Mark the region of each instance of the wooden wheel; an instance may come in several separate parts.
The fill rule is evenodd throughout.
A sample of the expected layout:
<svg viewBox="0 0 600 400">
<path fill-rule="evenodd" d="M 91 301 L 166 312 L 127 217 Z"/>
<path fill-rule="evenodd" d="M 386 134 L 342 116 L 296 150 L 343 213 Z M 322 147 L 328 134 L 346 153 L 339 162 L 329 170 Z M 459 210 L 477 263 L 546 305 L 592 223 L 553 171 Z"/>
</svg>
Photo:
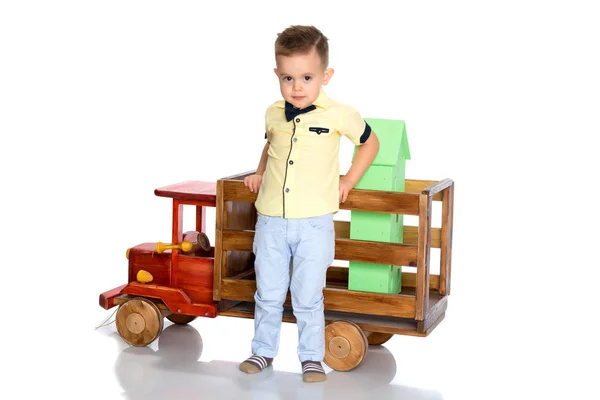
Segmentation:
<svg viewBox="0 0 600 400">
<path fill-rule="evenodd" d="M 159 335 L 163 327 L 163 320 L 161 312 L 158 308 L 152 301 L 141 298 L 134 298 L 119 306 L 116 316 L 116 323 L 117 329 L 121 337 L 129 344 L 135 346 L 146 346 L 155 340 Z"/>
<path fill-rule="evenodd" d="M 196 319 L 196 316 L 191 315 L 179 314 L 173 314 L 175 313 L 168 315 L 166 318 L 170 321 L 176 324 L 184 325 L 189 323 Z"/>
<path fill-rule="evenodd" d="M 369 346 L 370 345 L 381 345 L 388 341 L 393 335 L 393 334 L 380 333 L 376 332 L 371 332 L 367 337 Z"/>
<path fill-rule="evenodd" d="M 360 327 L 351 321 L 336 321 L 327 325 L 325 329 L 325 354 L 324 361 L 328 366 L 337 371 L 348 371 L 354 369 L 361 363 L 365 356 L 368 348 L 368 341 L 366 336 Z"/>
</svg>

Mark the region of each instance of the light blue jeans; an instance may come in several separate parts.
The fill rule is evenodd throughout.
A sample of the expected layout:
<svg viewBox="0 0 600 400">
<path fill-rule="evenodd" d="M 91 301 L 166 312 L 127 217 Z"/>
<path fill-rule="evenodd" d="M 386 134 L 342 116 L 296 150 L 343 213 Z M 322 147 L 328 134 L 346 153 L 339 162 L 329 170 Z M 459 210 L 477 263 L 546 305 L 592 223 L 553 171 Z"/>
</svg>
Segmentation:
<svg viewBox="0 0 600 400">
<path fill-rule="evenodd" d="M 253 245 L 257 287 L 255 295 L 255 333 L 251 346 L 253 354 L 274 358 L 278 352 L 283 306 L 289 288 L 291 292 L 292 305 L 298 328 L 298 355 L 300 361 L 322 361 L 325 352 L 323 291 L 327 269 L 334 260 L 335 240 L 333 213 L 316 217 L 299 219 L 287 219 L 258 214 Z M 292 272 L 290 275 L 290 258 L 292 262 Z"/>
</svg>

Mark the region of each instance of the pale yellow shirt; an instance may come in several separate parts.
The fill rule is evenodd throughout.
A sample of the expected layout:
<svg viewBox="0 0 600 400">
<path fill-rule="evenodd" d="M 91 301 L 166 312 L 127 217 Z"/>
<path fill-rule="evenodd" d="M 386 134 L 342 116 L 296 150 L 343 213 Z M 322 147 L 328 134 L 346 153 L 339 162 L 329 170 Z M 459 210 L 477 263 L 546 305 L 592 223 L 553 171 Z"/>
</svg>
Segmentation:
<svg viewBox="0 0 600 400">
<path fill-rule="evenodd" d="M 372 130 L 356 110 L 350 106 L 329 99 L 322 89 L 315 103 L 316 109 L 297 116 L 289 123 L 285 117 L 285 100 L 277 101 L 268 108 L 265 115 L 266 136 L 270 143 L 266 168 L 255 205 L 258 212 L 270 216 L 282 216 L 286 218 L 307 218 L 339 211 L 339 146 L 341 137 L 346 136 L 356 145 L 364 143 Z"/>
</svg>

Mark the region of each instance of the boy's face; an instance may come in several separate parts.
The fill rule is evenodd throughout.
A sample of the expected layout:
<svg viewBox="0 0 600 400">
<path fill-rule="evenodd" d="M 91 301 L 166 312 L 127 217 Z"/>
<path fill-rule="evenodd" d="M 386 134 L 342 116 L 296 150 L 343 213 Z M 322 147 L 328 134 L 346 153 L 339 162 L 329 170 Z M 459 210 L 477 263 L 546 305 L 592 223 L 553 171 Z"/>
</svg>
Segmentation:
<svg viewBox="0 0 600 400">
<path fill-rule="evenodd" d="M 304 108 L 313 104 L 319 95 L 320 91 L 322 85 L 326 85 L 332 77 L 334 71 L 330 68 L 324 68 L 317 52 L 313 49 L 309 53 L 303 54 L 295 54 L 290 56 L 276 55 L 276 62 L 277 68 L 273 69 L 278 77 L 282 96 L 287 101 L 297 108 Z"/>
</svg>

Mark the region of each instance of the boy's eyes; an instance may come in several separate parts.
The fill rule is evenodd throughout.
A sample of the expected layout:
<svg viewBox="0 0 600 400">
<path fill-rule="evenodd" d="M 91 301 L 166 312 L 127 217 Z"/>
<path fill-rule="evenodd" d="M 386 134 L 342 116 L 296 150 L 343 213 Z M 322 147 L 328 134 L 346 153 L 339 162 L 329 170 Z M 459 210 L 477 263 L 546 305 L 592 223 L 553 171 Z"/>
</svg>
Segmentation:
<svg viewBox="0 0 600 400">
<path fill-rule="evenodd" d="M 286 82 L 291 82 L 293 80 L 292 77 L 288 76 L 286 76 L 282 79 Z M 308 76 L 305 76 L 304 79 L 305 82 L 308 82 L 312 80 L 312 77 Z"/>
</svg>

